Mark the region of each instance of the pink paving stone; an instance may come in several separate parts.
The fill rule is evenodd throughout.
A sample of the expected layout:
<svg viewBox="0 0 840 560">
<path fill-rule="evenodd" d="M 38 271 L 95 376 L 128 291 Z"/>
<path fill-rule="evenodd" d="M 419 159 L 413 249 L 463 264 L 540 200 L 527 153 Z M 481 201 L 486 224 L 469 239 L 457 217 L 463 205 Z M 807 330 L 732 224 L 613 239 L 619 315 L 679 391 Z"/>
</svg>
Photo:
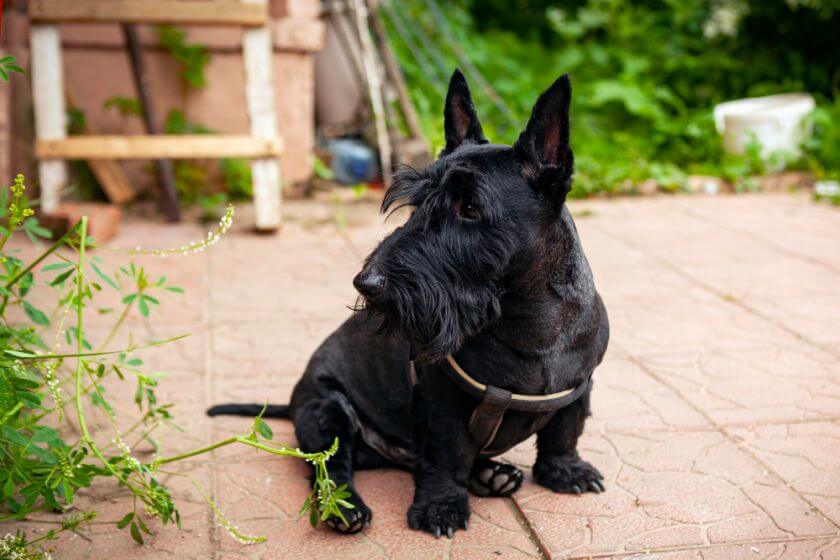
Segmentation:
<svg viewBox="0 0 840 560">
<path fill-rule="evenodd" d="M 641 357 L 639 361 L 649 372 L 676 389 L 679 394 L 719 424 L 747 424 L 771 421 L 785 421 L 833 418 L 840 409 L 840 380 L 837 362 L 832 356 L 796 341 L 790 341 L 785 345 L 766 345 L 750 348 L 734 349 L 713 347 L 690 352 Z"/>
<path fill-rule="evenodd" d="M 727 430 L 748 450 L 753 453 L 805 499 L 835 523 L 840 523 L 840 424 L 836 421 L 830 422 L 765 426 L 756 426 L 752 428 L 734 428 Z"/>
<path fill-rule="evenodd" d="M 768 558 L 831 560 L 840 558 L 839 450 L 840 374 L 835 315 L 840 263 L 835 241 L 840 213 L 800 196 L 672 197 L 570 203 L 612 322 L 611 349 L 596 374 L 591 417 L 579 445 L 580 453 L 604 473 L 608 491 L 602 495 L 559 496 L 527 480 L 514 499 L 473 499 L 470 530 L 449 541 L 407 529 L 404 515 L 414 493 L 408 472 L 372 471 L 357 474 L 357 487 L 374 511 L 374 524 L 356 537 L 341 537 L 321 528 L 314 530 L 296 512 L 309 490 L 305 465 L 233 444 L 182 465 L 245 533 L 267 535 L 265 544 L 242 546 L 212 521 L 212 513 L 187 479 L 170 479 L 185 519 L 184 530 L 160 527 L 142 548 L 114 528 L 98 524 L 90 531 L 94 544 L 70 534 L 56 544 L 58 558 L 226 559 L 373 558 L 390 560 L 540 558 L 544 550 L 553 558 L 759 559 Z M 161 433 L 162 453 L 186 450 L 249 431 L 250 418 L 205 418 L 205 406 L 221 401 L 286 402 L 313 349 L 349 315 L 355 296 L 351 281 L 371 247 L 405 218 L 400 214 L 383 224 L 374 204 L 289 202 L 284 230 L 278 236 L 255 236 L 239 225 L 210 252 L 186 258 L 142 259 L 149 271 L 187 289 L 187 295 L 167 297 L 150 324 L 132 317 L 129 324 L 142 339 L 157 339 L 192 331 L 193 337 L 141 355 L 150 369 L 169 373 L 158 394 L 176 403 L 176 419 L 186 432 Z M 172 247 L 203 237 L 203 228 L 192 224 L 167 227 L 128 217 L 114 246 Z M 81 504 L 95 503 L 103 520 L 120 518 L 127 498 L 113 487 L 81 492 Z M 529 473 L 535 456 L 533 438 L 504 455 Z M 130 415 L 133 393 L 108 380 L 107 387 L 122 414 Z M 269 419 L 276 441 L 296 445 L 291 422 Z M 106 317 L 87 316 L 91 338 L 101 339 L 107 330 Z M 102 250 L 98 252 L 113 266 L 127 259 Z M 143 460 L 154 457 L 147 445 L 136 450 Z M 116 295 L 105 295 L 104 304 L 118 305 Z M 45 287 L 32 297 L 46 297 Z"/>
<path fill-rule="evenodd" d="M 819 516 L 812 515 L 808 503 L 766 474 L 762 465 L 749 458 L 716 431 L 673 434 L 651 432 L 640 436 L 612 435 L 606 436 L 614 452 L 612 457 L 603 456 L 592 459 L 605 475 L 608 491 L 602 495 L 563 496 L 544 491 L 519 495 L 515 497 L 546 547 L 557 557 L 616 554 L 642 549 L 738 541 L 747 537 L 784 539 L 797 537 L 833 534 L 837 528 Z M 750 532 L 744 535 L 743 522 L 748 524 Z"/>
</svg>

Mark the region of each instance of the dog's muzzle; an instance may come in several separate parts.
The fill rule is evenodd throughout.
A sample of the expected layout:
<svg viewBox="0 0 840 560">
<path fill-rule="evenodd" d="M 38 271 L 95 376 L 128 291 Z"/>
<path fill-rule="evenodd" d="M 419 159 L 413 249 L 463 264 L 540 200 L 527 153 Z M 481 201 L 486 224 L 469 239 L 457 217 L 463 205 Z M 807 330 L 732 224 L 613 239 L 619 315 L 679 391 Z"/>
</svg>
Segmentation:
<svg viewBox="0 0 840 560">
<path fill-rule="evenodd" d="M 353 282 L 354 286 L 360 294 L 369 300 L 374 300 L 380 296 L 384 292 L 386 281 L 385 276 L 374 267 L 369 269 L 364 269 L 354 278 Z"/>
</svg>

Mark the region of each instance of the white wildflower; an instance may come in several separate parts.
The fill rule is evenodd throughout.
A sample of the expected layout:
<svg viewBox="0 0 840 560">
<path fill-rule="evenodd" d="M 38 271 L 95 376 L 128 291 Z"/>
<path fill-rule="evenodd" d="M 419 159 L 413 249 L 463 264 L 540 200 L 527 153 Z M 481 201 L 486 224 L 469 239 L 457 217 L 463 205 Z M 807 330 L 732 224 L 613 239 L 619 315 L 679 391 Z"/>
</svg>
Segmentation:
<svg viewBox="0 0 840 560">
<path fill-rule="evenodd" d="M 234 209 L 233 205 L 228 205 L 225 214 L 221 219 L 217 230 L 208 232 L 206 238 L 201 241 L 194 241 L 181 247 L 165 249 L 143 249 L 138 245 L 136 249 L 128 251 L 129 254 L 136 255 L 148 255 L 165 256 L 175 254 L 194 254 L 200 252 L 217 243 L 222 236 L 228 231 L 233 222 Z"/>
</svg>

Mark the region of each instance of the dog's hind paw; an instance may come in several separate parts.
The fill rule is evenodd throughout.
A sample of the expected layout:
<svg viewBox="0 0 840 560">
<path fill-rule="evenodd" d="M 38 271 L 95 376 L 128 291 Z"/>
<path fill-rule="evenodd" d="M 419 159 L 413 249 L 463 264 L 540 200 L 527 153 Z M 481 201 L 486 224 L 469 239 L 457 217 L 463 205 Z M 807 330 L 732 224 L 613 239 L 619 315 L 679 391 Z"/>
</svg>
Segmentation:
<svg viewBox="0 0 840 560">
<path fill-rule="evenodd" d="M 601 481 L 605 478 L 594 466 L 583 460 L 575 452 L 570 454 L 551 456 L 547 458 L 539 458 L 533 468 L 533 474 L 535 479 L 539 484 L 556 492 L 580 494 L 587 492 L 601 493 L 606 489 Z"/>
<path fill-rule="evenodd" d="M 485 497 L 489 496 L 498 497 L 508 497 L 518 490 L 524 479 L 523 471 L 512 465 L 489 460 L 484 460 L 476 463 L 470 475 L 469 488 L 476 496 Z"/>
<path fill-rule="evenodd" d="M 342 506 L 340 508 L 343 515 L 347 522 L 346 523 L 337 517 L 331 517 L 324 522 L 337 532 L 345 534 L 353 534 L 362 530 L 366 525 L 370 524 L 372 517 L 372 511 L 364 503 L 357 499 L 350 499 L 355 507 L 351 509 L 346 508 Z"/>
<path fill-rule="evenodd" d="M 451 539 L 456 530 L 467 530 L 470 513 L 467 498 L 465 494 L 463 497 L 453 498 L 432 499 L 428 500 L 424 499 L 417 500 L 408 509 L 408 523 L 411 528 L 417 530 L 424 530 L 433 534 L 438 538 L 443 534 Z"/>
</svg>

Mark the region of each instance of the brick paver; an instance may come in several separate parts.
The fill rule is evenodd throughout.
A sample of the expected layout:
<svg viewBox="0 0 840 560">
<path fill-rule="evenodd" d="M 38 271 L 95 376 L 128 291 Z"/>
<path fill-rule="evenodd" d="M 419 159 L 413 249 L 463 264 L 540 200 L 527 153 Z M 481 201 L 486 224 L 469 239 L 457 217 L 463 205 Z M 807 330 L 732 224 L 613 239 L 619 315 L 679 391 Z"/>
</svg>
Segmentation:
<svg viewBox="0 0 840 560">
<path fill-rule="evenodd" d="M 59 558 L 294 559 L 298 558 L 425 559 L 637 557 L 662 559 L 840 559 L 840 288 L 840 212 L 802 196 L 752 195 L 735 197 L 668 197 L 570 203 L 612 323 L 612 346 L 596 375 L 593 410 L 580 450 L 605 474 L 608 490 L 602 495 L 558 496 L 528 481 L 513 499 L 472 499 L 473 523 L 451 541 L 408 530 L 404 515 L 413 493 L 409 474 L 395 471 L 360 472 L 357 485 L 374 512 L 373 525 L 359 536 L 341 537 L 323 529 L 313 530 L 296 512 L 307 491 L 304 465 L 230 447 L 195 462 L 188 469 L 244 532 L 267 535 L 265 544 L 242 546 L 215 525 L 207 507 L 184 479 L 172 479 L 185 516 L 184 531 L 164 528 L 140 548 L 124 534 L 98 525 L 90 542 L 74 535 L 62 538 L 57 548 Z M 176 414 L 185 433 L 163 437 L 164 450 L 182 450 L 246 430 L 248 419 L 204 417 L 202 411 L 209 403 L 238 400 L 285 402 L 312 351 L 348 314 L 355 297 L 351 281 L 367 251 L 400 220 L 383 224 L 372 204 L 335 205 L 289 202 L 287 224 L 279 236 L 256 236 L 238 228 L 210 252 L 189 258 L 152 261 L 150 267 L 188 289 L 181 303 L 166 305 L 154 328 L 156 337 L 190 331 L 193 337 L 148 355 L 149 366 L 171 373 L 159 393 L 177 403 Z M 196 225 L 169 227 L 129 219 L 114 244 L 171 246 L 202 234 Z M 118 490 L 102 487 L 80 497 L 86 504 L 95 501 L 105 520 L 123 511 Z M 505 457 L 529 469 L 534 457 L 533 442 L 526 442 Z M 290 423 L 272 420 L 278 440 L 295 443 Z M 116 398 L 130 407 L 130 394 Z"/>
</svg>

